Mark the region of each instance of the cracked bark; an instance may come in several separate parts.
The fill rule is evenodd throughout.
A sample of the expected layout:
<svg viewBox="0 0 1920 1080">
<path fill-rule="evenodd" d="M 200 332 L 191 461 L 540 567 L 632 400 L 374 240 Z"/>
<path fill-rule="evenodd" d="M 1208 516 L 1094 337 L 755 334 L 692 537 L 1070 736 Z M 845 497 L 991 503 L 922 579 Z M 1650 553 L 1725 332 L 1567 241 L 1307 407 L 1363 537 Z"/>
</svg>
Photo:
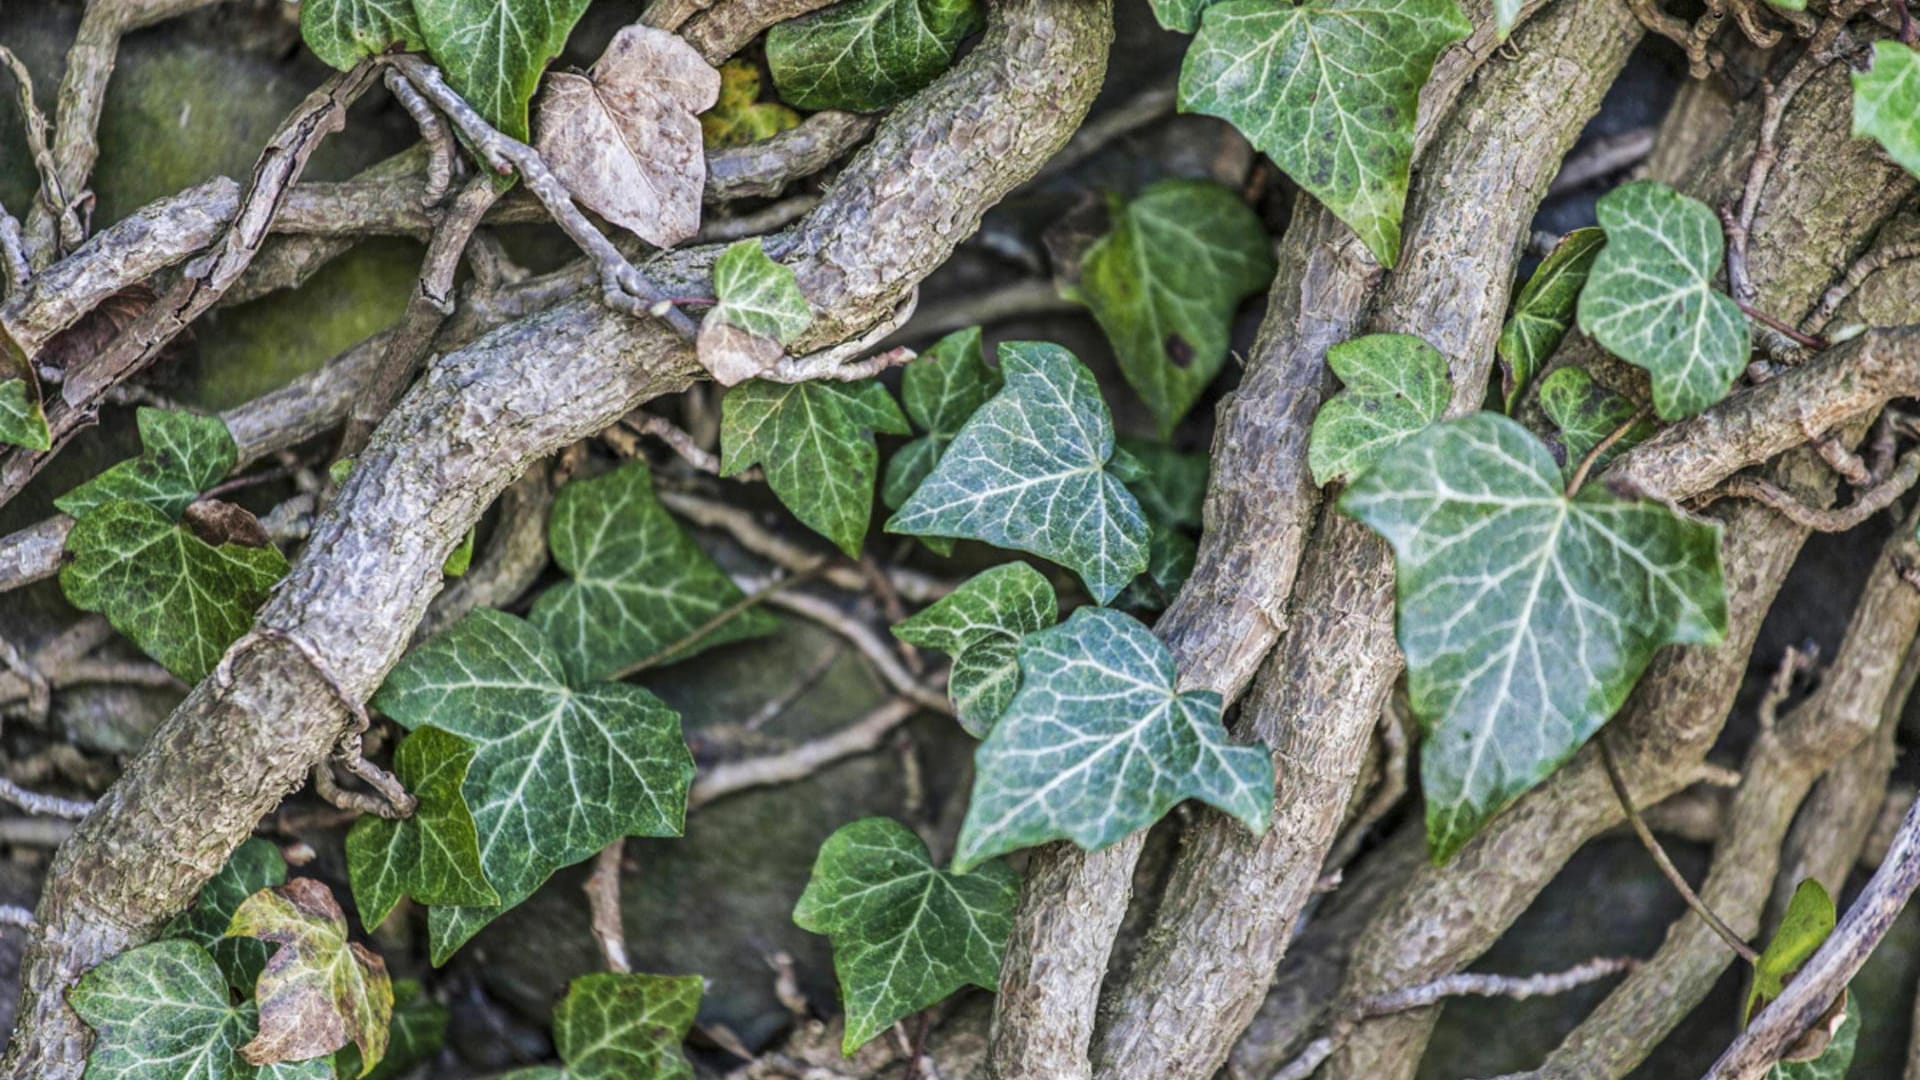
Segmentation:
<svg viewBox="0 0 1920 1080">
<path fill-rule="evenodd" d="M 4 1071 L 16 1080 L 75 1080 L 82 1069 L 88 1032 L 64 1002 L 64 991 L 92 965 L 149 937 L 170 915 L 182 909 L 256 823 L 326 755 L 352 720 L 334 688 L 363 701 L 399 656 L 438 584 L 443 557 L 496 494 L 538 458 L 606 426 L 654 395 L 685 387 L 700 371 L 688 346 L 653 323 L 631 320 L 584 298 L 508 325 L 438 360 L 388 417 L 252 632 L 164 723 L 55 859 L 39 909 L 42 930 L 24 960 L 19 1020 Z M 886 317 L 977 223 L 984 210 L 1025 179 L 1072 134 L 1099 85 L 1111 32 L 1110 10 L 1098 0 L 1010 0 L 994 6 L 986 38 L 962 63 L 887 119 L 806 220 L 768 246 L 794 269 L 820 317 L 798 349 L 830 344 Z M 689 287 L 702 282 L 715 250 L 668 254 L 648 265 L 656 280 Z"/>
</svg>

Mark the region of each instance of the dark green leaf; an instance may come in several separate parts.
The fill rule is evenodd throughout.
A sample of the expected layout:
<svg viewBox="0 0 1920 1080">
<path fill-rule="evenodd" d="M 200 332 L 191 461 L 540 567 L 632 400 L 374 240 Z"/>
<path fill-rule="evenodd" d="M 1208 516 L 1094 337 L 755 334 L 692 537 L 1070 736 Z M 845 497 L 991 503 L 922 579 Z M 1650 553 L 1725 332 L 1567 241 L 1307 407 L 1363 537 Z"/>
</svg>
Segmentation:
<svg viewBox="0 0 1920 1080">
<path fill-rule="evenodd" d="M 384 922 L 403 895 L 424 904 L 483 906 L 498 904 L 500 897 L 487 882 L 481 864 L 475 823 L 462 792 L 474 755 L 473 747 L 457 737 L 434 727 L 421 727 L 405 737 L 394 756 L 395 775 L 419 804 L 413 816 L 399 821 L 367 815 L 355 822 L 344 841 L 349 875 L 362 924 L 370 930 Z"/>
<path fill-rule="evenodd" d="M 422 40 L 452 87 L 496 129 L 523 142 L 529 141 L 528 105 L 547 63 L 560 53 L 574 25 L 587 6 L 589 0 L 412 0 Z"/>
<path fill-rule="evenodd" d="M 51 439 L 36 386 L 29 380 L 22 378 L 0 379 L 0 442 L 39 451 L 50 450 Z"/>
<path fill-rule="evenodd" d="M 731 476 L 759 463 L 776 495 L 803 523 L 825 536 L 849 556 L 859 555 L 870 519 L 879 457 L 873 433 L 909 434 L 908 423 L 884 386 L 874 379 L 854 384 L 818 380 L 792 384 L 755 380 L 730 389 L 722 400 L 722 475 Z"/>
<path fill-rule="evenodd" d="M 568 994 L 554 1012 L 554 1039 L 564 1067 L 545 1066 L 511 1072 L 499 1080 L 691 1080 L 694 1074 L 679 1046 L 695 1019 L 704 981 L 698 976 L 668 976 L 641 974 L 592 974 L 573 979 Z"/>
<path fill-rule="evenodd" d="M 397 45 L 408 51 L 424 51 L 426 44 L 414 14 L 412 0 L 303 0 L 299 10 L 301 34 L 309 47 L 324 63 L 341 70 L 350 69 L 362 59 L 378 55 Z"/>
<path fill-rule="evenodd" d="M 224 423 L 216 417 L 202 417 L 183 412 L 141 407 L 136 416 L 144 452 L 139 457 L 119 463 L 55 500 L 57 508 L 78 519 L 99 506 L 117 500 L 129 500 L 150 506 L 170 520 L 176 519 L 200 494 L 224 477 L 234 466 L 238 451 Z"/>
<path fill-rule="evenodd" d="M 974 576 L 949 595 L 892 628 L 895 636 L 914 645 L 946 652 L 954 659 L 948 687 L 962 726 L 975 737 L 983 737 L 1012 698 L 1019 683 L 1018 647 L 1023 636 L 1051 625 L 1058 619 L 1057 598 L 1046 578 L 1025 563 L 1015 562 L 1000 565 Z"/>
<path fill-rule="evenodd" d="M 929 84 L 948 67 L 960 42 L 984 22 L 981 0 L 846 0 L 823 10 L 773 26 L 767 35 L 765 56 L 781 98 L 799 109 L 873 111 L 893 106 Z"/>
<path fill-rule="evenodd" d="M 287 866 L 277 847 L 265 839 L 249 838 L 236 849 L 222 869 L 204 885 L 193 906 L 175 917 L 163 931 L 161 937 L 185 939 L 207 948 L 233 989 L 249 997 L 261 971 L 265 966 L 270 949 L 258 940 L 229 938 L 224 935 L 234 913 L 245 899 L 258 891 L 285 883 Z"/>
<path fill-rule="evenodd" d="M 1505 409 L 1511 415 L 1528 385 L 1545 365 L 1574 321 L 1577 299 L 1586 282 L 1595 258 L 1606 242 L 1603 229 L 1586 228 L 1567 233 L 1546 257 L 1520 292 L 1497 345 L 1502 374 Z"/>
<path fill-rule="evenodd" d="M 1635 415 L 1637 408 L 1632 402 L 1598 384 L 1581 368 L 1565 367 L 1552 372 L 1539 386 L 1539 399 L 1542 409 L 1559 430 L 1563 461 L 1563 475 L 1570 476 L 1589 452 Z M 1596 474 L 1615 457 L 1643 441 L 1654 432 L 1652 420 L 1642 418 L 1594 461 L 1590 474 Z"/>
<path fill-rule="evenodd" d="M 1419 337 L 1403 334 L 1373 334 L 1336 345 L 1326 354 L 1329 365 L 1345 388 L 1324 402 L 1316 414 L 1310 434 L 1309 465 L 1317 485 L 1350 480 L 1364 473 L 1376 460 L 1442 417 L 1452 393 L 1446 358 Z"/>
<path fill-rule="evenodd" d="M 807 931 L 830 936 L 846 1015 L 842 1052 L 849 1055 L 900 1019 L 929 1006 L 967 985 L 994 990 L 1019 891 L 1018 876 L 1000 860 L 992 860 L 965 874 L 936 869 L 924 843 L 911 829 L 889 818 L 872 817 L 841 827 L 821 846 L 807 886 L 794 911 L 794 922 Z"/>
</svg>

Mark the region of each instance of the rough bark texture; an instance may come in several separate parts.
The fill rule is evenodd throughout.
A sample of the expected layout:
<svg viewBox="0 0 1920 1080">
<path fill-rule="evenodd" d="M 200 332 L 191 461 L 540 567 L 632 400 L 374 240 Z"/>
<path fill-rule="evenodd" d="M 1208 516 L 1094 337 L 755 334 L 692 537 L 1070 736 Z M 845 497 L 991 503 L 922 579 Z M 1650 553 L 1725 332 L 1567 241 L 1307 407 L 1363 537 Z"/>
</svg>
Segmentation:
<svg viewBox="0 0 1920 1080">
<path fill-rule="evenodd" d="M 1423 867 L 1383 909 L 1358 948 L 1343 995 L 1354 1000 L 1437 977 L 1463 967 L 1488 947 L 1585 841 L 1620 820 L 1619 809 L 1591 747 L 1540 788 L 1525 796 L 1443 867 Z M 1751 270 L 1764 306 L 1781 311 L 1803 311 L 1912 188 L 1912 180 L 1847 134 L 1850 98 L 1844 66 L 1828 70 L 1804 88 L 1782 127 L 1782 154 L 1754 233 Z M 1721 726 L 1762 616 L 1806 534 L 1765 508 L 1743 503 L 1722 512 L 1728 528 L 1722 549 L 1732 610 L 1727 641 L 1716 648 L 1669 650 L 1659 655 L 1610 729 L 1621 738 L 1615 747 L 1639 805 L 1650 805 L 1687 782 Z M 1338 1080 L 1398 1080 L 1413 1075 L 1438 1010 L 1428 1009 L 1366 1021 L 1322 1073 Z M 1685 187 L 1711 204 L 1729 199 L 1743 183 L 1759 117 L 1758 102 L 1748 102 Z M 1831 491 L 1831 476 L 1814 455 L 1796 451 L 1775 467 L 1776 482 L 1796 476 Z"/>
<path fill-rule="evenodd" d="M 1385 545 L 1351 518 L 1323 513 L 1295 591 L 1289 628 L 1262 670 L 1243 712 L 1242 734 L 1271 746 L 1278 784 L 1273 824 L 1261 838 L 1219 815 L 1205 814 L 1189 834 L 1145 947 L 1112 1003 L 1095 1053 L 1102 1075 L 1206 1078 L 1224 1063 L 1236 1038 L 1258 1009 L 1335 836 L 1378 717 L 1403 663 L 1394 637 L 1393 562 Z M 1533 21 L 1518 38 L 1516 60 L 1490 63 L 1438 137 L 1410 209 L 1401 265 L 1387 277 L 1370 330 L 1419 334 L 1450 360 L 1455 416 L 1476 410 L 1482 401 L 1509 288 L 1535 209 L 1563 159 L 1641 36 L 1641 26 L 1621 0 L 1590 0 L 1556 7 Z M 1462 281 L 1485 283 L 1481 289 L 1462 291 Z"/>
<path fill-rule="evenodd" d="M 492 499 L 536 459 L 611 423 L 650 397 L 686 386 L 699 370 L 688 346 L 652 321 L 634 321 L 583 298 L 509 325 L 439 360 L 383 424 L 290 574 L 249 634 L 169 718 L 58 854 L 38 912 L 42 930 L 24 962 L 20 1019 L 5 1067 L 16 1080 L 69 1080 L 80 1075 L 88 1033 L 64 1003 L 64 992 L 85 969 L 144 938 L 185 905 L 259 819 L 293 789 L 351 725 L 350 703 L 365 700 L 399 656 L 438 584 L 442 559 Z M 1111 30 L 1108 7 L 1094 0 L 1014 0 L 996 6 L 986 40 L 940 82 L 895 113 L 810 217 L 777 244 L 823 316 L 809 335 L 811 345 L 834 341 L 884 318 L 976 226 L 981 213 L 1029 175 L 1072 134 L 1098 86 Z M 683 287 L 698 284 L 713 251 L 669 255 L 648 267 L 656 280 Z"/>
<path fill-rule="evenodd" d="M 1324 351 L 1352 334 L 1381 270 L 1354 234 L 1329 213 L 1302 196 L 1280 250 L 1278 275 L 1240 387 L 1223 403 L 1214 443 L 1203 534 L 1195 569 L 1155 628 L 1177 658 L 1182 688 L 1218 690 L 1230 704 L 1244 690 L 1280 631 L 1284 607 L 1318 498 L 1306 471 L 1306 434 L 1324 387 Z M 1003 963 L 994 1021 L 992 1060 L 1002 1080 L 1070 1080 L 1091 1075 L 1089 1055 L 1099 990 L 1130 895 L 1130 878 L 1145 837 L 1142 831 L 1094 854 L 1058 842 L 1034 851 L 1023 884 L 1020 908 Z M 1498 46 L 1492 27 L 1491 0 L 1468 0 L 1476 32 L 1441 56 L 1421 97 L 1417 146 L 1428 143 L 1473 73 Z"/>
</svg>

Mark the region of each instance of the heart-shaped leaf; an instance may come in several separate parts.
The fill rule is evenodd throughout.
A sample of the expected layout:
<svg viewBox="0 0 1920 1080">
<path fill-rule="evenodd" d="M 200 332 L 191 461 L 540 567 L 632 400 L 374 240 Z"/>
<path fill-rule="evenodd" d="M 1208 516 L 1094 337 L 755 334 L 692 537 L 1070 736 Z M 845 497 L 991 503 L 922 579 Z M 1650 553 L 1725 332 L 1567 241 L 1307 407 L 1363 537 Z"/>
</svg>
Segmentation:
<svg viewBox="0 0 1920 1080">
<path fill-rule="evenodd" d="M 767 34 L 766 57 L 780 97 L 795 107 L 808 110 L 839 109 L 870 112 L 895 105 L 932 82 L 949 65 L 960 42 L 983 24 L 982 0 L 844 0 L 825 9 L 775 25 Z"/>
<path fill-rule="evenodd" d="M 523 142 L 529 140 L 528 105 L 547 63 L 560 53 L 574 25 L 588 5 L 589 0 L 412 0 L 422 40 L 452 87 L 493 126 L 505 134 Z"/>
<path fill-rule="evenodd" d="M 78 519 L 106 503 L 125 499 L 146 505 L 175 520 L 199 495 L 223 478 L 233 467 L 237 458 L 236 446 L 224 423 L 216 417 L 203 417 L 184 412 L 143 407 L 135 415 L 143 448 L 141 456 L 115 465 L 56 499 L 55 507 Z"/>
<path fill-rule="evenodd" d="M 769 370 L 785 355 L 784 346 L 811 326 L 814 316 L 792 270 L 768 257 L 759 239 L 748 239 L 731 244 L 716 260 L 712 275 L 718 303 L 704 317 L 696 345 L 700 362 L 721 386 L 734 386 Z"/>
<path fill-rule="evenodd" d="M 693 1072 L 679 1046 L 694 1022 L 703 986 L 700 976 L 668 976 L 641 974 L 591 974 L 574 979 L 565 998 L 554 1011 L 553 1032 L 562 1067 L 544 1066 L 510 1072 L 499 1080 L 692 1080 Z"/>
<path fill-rule="evenodd" d="M 1446 358 L 1417 336 L 1402 334 L 1374 334 L 1339 344 L 1328 351 L 1327 361 L 1345 389 L 1326 400 L 1317 412 L 1310 432 L 1309 465 L 1317 485 L 1354 479 L 1385 454 L 1441 417 L 1452 394 Z"/>
<path fill-rule="evenodd" d="M 349 876 L 362 924 L 370 929 L 383 924 L 403 895 L 425 904 L 487 906 L 499 903 L 499 896 L 487 882 L 481 865 L 476 827 L 462 790 L 473 759 L 473 748 L 460 738 L 434 727 L 422 727 L 407 736 L 395 752 L 394 766 L 397 777 L 418 803 L 414 815 L 401 821 L 366 815 L 354 823 L 345 840 Z"/>
<path fill-rule="evenodd" d="M 309 47 L 324 63 L 341 70 L 349 70 L 364 58 L 376 56 L 398 46 L 408 51 L 424 51 L 427 47 L 414 14 L 413 0 L 302 0 L 299 11 L 301 35 Z"/>
<path fill-rule="evenodd" d="M 257 892 L 238 907 L 227 936 L 256 938 L 279 946 L 256 983 L 259 1033 L 239 1049 L 243 1058 L 256 1065 L 316 1058 L 352 1042 L 361 1053 L 365 1069 L 377 1064 L 386 1051 L 393 1000 L 392 986 L 383 960 L 348 938 L 345 915 L 325 884 L 314 878 L 296 878 L 281 886 Z"/>
<path fill-rule="evenodd" d="M 885 387 L 875 379 L 852 384 L 818 380 L 791 384 L 757 380 L 731 388 L 723 399 L 721 427 L 722 476 L 733 476 L 757 464 L 763 467 L 772 490 L 800 521 L 829 539 L 846 554 L 858 557 L 871 518 L 878 459 L 874 433 L 909 434 L 909 424 Z"/>
<path fill-rule="evenodd" d="M 891 629 L 895 636 L 912 644 L 948 653 L 954 659 L 948 687 L 962 726 L 975 737 L 984 737 L 1019 686 L 1018 648 L 1023 636 L 1051 625 L 1058 619 L 1057 598 L 1046 578 L 1026 563 L 1014 562 L 997 566 L 973 577 L 951 593 Z"/>
</svg>

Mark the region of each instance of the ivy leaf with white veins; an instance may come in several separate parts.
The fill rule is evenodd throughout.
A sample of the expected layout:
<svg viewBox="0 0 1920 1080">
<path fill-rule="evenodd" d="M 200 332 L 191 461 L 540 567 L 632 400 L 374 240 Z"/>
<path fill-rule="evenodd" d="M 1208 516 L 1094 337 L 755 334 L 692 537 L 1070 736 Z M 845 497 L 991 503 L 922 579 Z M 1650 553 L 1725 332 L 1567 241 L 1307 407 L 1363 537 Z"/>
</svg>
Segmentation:
<svg viewBox="0 0 1920 1080">
<path fill-rule="evenodd" d="M 1097 601 L 1106 602 L 1147 566 L 1149 526 L 1136 499 L 1107 467 L 1115 449 L 1112 420 L 1092 374 L 1069 351 L 1046 342 L 1013 342 L 999 347 L 1005 387 L 968 420 L 929 476 L 885 526 L 890 533 L 974 539 L 1005 548 L 1030 552 L 1075 570 Z"/>
<path fill-rule="evenodd" d="M 694 1023 L 703 987 L 702 977 L 600 973 L 574 978 L 564 999 L 554 1011 L 553 1029 L 555 1045 L 564 1067 L 542 1066 L 510 1072 L 499 1080 L 691 1080 L 694 1072 L 681 1050 L 681 1042 Z"/>
<path fill-rule="evenodd" d="M 1150 0 L 1150 4 L 1160 25 L 1166 29 L 1191 34 L 1199 27 L 1201 15 L 1215 0 Z"/>
<path fill-rule="evenodd" d="M 143 407 L 137 411 L 137 424 L 143 448 L 141 456 L 115 465 L 56 499 L 56 508 L 78 519 L 99 506 L 117 500 L 129 500 L 149 506 L 176 520 L 193 500 L 224 477 L 237 461 L 237 450 L 225 423 L 216 417 L 203 417 L 184 412 Z"/>
<path fill-rule="evenodd" d="M 546 64 L 560 53 L 574 25 L 588 5 L 589 0 L 411 0 L 423 42 L 453 88 L 498 131 L 523 142 L 529 140 L 528 107 Z"/>
<path fill-rule="evenodd" d="M 1232 0 L 1207 6 L 1182 67 L 1177 96 L 1182 110 L 1216 116 L 1233 123 L 1253 144 L 1357 233 L 1382 266 L 1393 266 L 1398 253 L 1413 147 L 1418 96 L 1440 51 L 1473 30 L 1455 0 L 1309 0 L 1301 5 L 1263 0 Z"/>
<path fill-rule="evenodd" d="M 1563 458 L 1563 476 L 1570 476 L 1589 452 L 1635 415 L 1638 410 L 1634 403 L 1598 384 L 1583 369 L 1566 367 L 1556 370 L 1541 382 L 1538 396 L 1542 409 L 1560 432 L 1560 447 Z M 1655 431 L 1651 419 L 1641 419 L 1596 460 L 1591 471 L 1596 475 L 1615 457 L 1648 438 Z"/>
<path fill-rule="evenodd" d="M 415 17 L 412 0 L 302 0 L 299 13 L 301 35 L 314 54 L 331 67 L 348 71 L 362 59 L 379 55 L 397 45 L 408 51 L 424 51 L 427 46 Z"/>
<path fill-rule="evenodd" d="M 1234 816 L 1256 833 L 1265 831 L 1271 816 L 1274 771 L 1266 749 L 1231 744 L 1221 720 L 1221 697 L 1213 691 L 1177 692 L 1173 655 L 1142 623 L 1113 609 L 1082 607 L 1060 625 L 1028 635 L 1020 647 L 1021 687 L 976 753 L 976 779 L 956 850 L 955 869 L 966 871 L 994 856 L 1057 839 L 1069 839 L 1087 851 L 1102 848 L 1156 821 L 1183 799 L 1196 798 Z"/>
<path fill-rule="evenodd" d="M 218 966 L 200 945 L 185 940 L 162 940 L 123 952 L 86 972 L 67 995 L 69 1005 L 97 1034 L 86 1064 L 86 1080 L 333 1080 L 334 1072 L 328 1059 L 254 1067 L 239 1054 L 239 1047 L 255 1036 L 256 1010 L 251 1003 L 235 1006 Z"/>
<path fill-rule="evenodd" d="M 105 613 L 110 623 L 159 663 L 188 683 L 196 683 L 209 673 L 228 647 L 248 629 L 273 585 L 288 571 L 288 563 L 276 548 L 227 543 L 212 547 L 187 528 L 145 503 L 120 500 L 93 507 L 71 528 L 66 549 L 71 557 L 59 574 L 66 599 L 81 610 Z"/>
<path fill-rule="evenodd" d="M 1405 334 L 1373 334 L 1341 343 L 1328 351 L 1327 361 L 1345 389 L 1325 401 L 1316 413 L 1310 434 L 1309 463 L 1316 485 L 1353 480 L 1390 450 L 1441 418 L 1449 402 L 1451 387 L 1446 358 L 1419 337 Z"/>
<path fill-rule="evenodd" d="M 472 742 L 475 754 L 463 788 L 475 822 L 485 878 L 501 897 L 497 907 L 432 907 L 429 916 L 432 961 L 438 965 L 495 916 L 525 900 L 555 869 L 585 859 L 619 836 L 678 836 L 695 765 L 682 737 L 678 715 L 643 688 L 614 682 L 571 683 L 553 645 L 533 626 L 505 613 L 483 608 L 406 656 L 389 676 L 372 703 L 407 729 L 433 725 Z"/>
<path fill-rule="evenodd" d="M 909 419 L 926 434 L 901 447 L 890 459 L 882 487 L 882 499 L 889 508 L 898 509 L 912 495 L 974 412 L 1002 388 L 1001 373 L 985 361 L 980 327 L 970 327 L 946 335 L 906 365 L 901 374 L 901 398 Z"/>
<path fill-rule="evenodd" d="M 1012 697 L 1020 682 L 1018 651 L 1022 637 L 1052 625 L 1058 620 L 1057 597 L 1046 578 L 1026 563 L 1011 561 L 978 574 L 933 604 L 891 628 L 895 636 L 911 644 L 945 652 L 954 659 L 948 686 L 961 726 L 976 737 L 984 737 Z"/>
<path fill-rule="evenodd" d="M 1896 41 L 1885 40 L 1874 43 L 1872 62 L 1868 70 L 1851 72 L 1854 105 L 1852 135 L 1875 139 L 1893 160 L 1914 175 L 1920 176 L 1920 50 Z"/>
<path fill-rule="evenodd" d="M 633 461 L 602 477 L 567 484 L 556 498 L 547 528 L 553 559 L 571 578 L 548 588 L 536 601 L 527 619 L 545 634 L 577 682 L 609 677 L 681 641 L 744 598 L 741 592 L 658 503 L 646 463 Z M 710 647 L 773 632 L 778 622 L 765 611 L 749 608 L 670 657 L 682 660 Z"/>
<path fill-rule="evenodd" d="M 205 947 L 223 971 L 230 985 L 244 996 L 250 996 L 270 953 L 265 943 L 252 939 L 227 938 L 224 934 L 240 904 L 257 892 L 286 882 L 286 863 L 275 843 L 256 837 L 243 841 L 220 870 L 203 887 L 193 906 L 171 919 L 160 937 L 185 939 Z"/>
<path fill-rule="evenodd" d="M 703 319 L 696 344 L 699 361 L 722 386 L 731 387 L 766 372 L 785 355 L 785 346 L 811 326 L 814 316 L 792 269 L 767 257 L 759 238 L 737 241 L 722 252 L 714 264 L 712 274 L 717 303 Z"/>
<path fill-rule="evenodd" d="M 1397 555 L 1398 638 L 1406 658 L 1412 707 L 1431 729 L 1421 755 L 1429 844 L 1436 861 L 1449 857 L 1497 812 L 1564 762 L 1613 714 L 1662 644 L 1716 644 L 1726 631 L 1726 604 L 1720 564 L 1718 527 L 1690 520 L 1659 504 L 1624 501 L 1591 484 L 1570 499 L 1562 493 L 1559 467 L 1545 447 L 1516 422 L 1493 412 L 1431 426 L 1382 458 L 1347 489 L 1340 508 L 1384 536 Z"/>
<path fill-rule="evenodd" d="M 1747 362 L 1751 343 L 1747 320 L 1733 299 L 1713 289 L 1712 282 L 1723 258 L 1724 236 L 1713 210 L 1659 182 L 1640 181 L 1617 188 L 1599 200 L 1596 211 L 1607 238 L 1579 298 L 1577 312 L 1580 328 L 1610 352 L 1650 372 L 1656 413 L 1667 420 L 1691 416 L 1722 399 Z"/>
<path fill-rule="evenodd" d="M 1154 184 L 1136 198 L 1113 208 L 1111 230 L 1086 250 L 1072 298 L 1085 303 L 1114 346 L 1124 377 L 1147 405 L 1164 440 L 1225 364 L 1234 312 L 1245 297 L 1264 290 L 1276 269 L 1261 220 L 1234 191 L 1209 181 L 1175 179 Z"/>
<path fill-rule="evenodd" d="M 407 735 L 394 754 L 394 768 L 398 779 L 418 802 L 414 815 L 398 821 L 365 814 L 350 828 L 345 841 L 349 875 L 362 924 L 370 930 L 384 923 L 403 895 L 429 905 L 489 906 L 499 903 L 499 896 L 487 882 L 481 865 L 476 827 L 462 790 L 474 756 L 473 748 L 460 738 L 434 727 L 422 727 Z"/>
<path fill-rule="evenodd" d="M 937 869 L 923 841 L 908 827 L 889 818 L 871 817 L 840 827 L 820 848 L 809 881 L 794 910 L 794 922 L 805 931 L 830 936 L 846 1015 L 842 1052 L 849 1055 L 897 1021 L 939 1001 L 967 985 L 994 990 L 1019 891 L 1019 878 L 1004 862 L 994 859 L 965 874 Z"/>
<path fill-rule="evenodd" d="M 717 103 L 721 76 L 680 35 L 636 23 L 620 30 L 586 76 L 558 72 L 550 77 L 539 108 L 537 149 L 578 202 L 657 247 L 669 247 L 696 234 L 699 227 L 706 168 L 699 114 Z"/>
<path fill-rule="evenodd" d="M 1588 278 L 1593 262 L 1606 242 L 1604 229 L 1582 228 L 1564 235 L 1522 288 L 1496 345 L 1501 368 L 1505 410 L 1511 415 L 1527 387 L 1545 365 L 1573 323 L 1577 299 Z"/>
<path fill-rule="evenodd" d="M 789 384 L 757 380 L 730 389 L 723 398 L 721 428 L 722 476 L 733 476 L 759 463 L 773 491 L 801 522 L 826 537 L 850 557 L 858 557 L 871 517 L 878 456 L 874 433 L 910 434 L 908 423 L 885 386 L 876 380 L 848 383 L 820 380 Z"/>
<path fill-rule="evenodd" d="M 4 330 L 0 328 L 0 444 L 9 444 L 35 451 L 45 451 L 51 448 L 51 435 L 45 418 L 39 381 L 32 366 Z"/>
<path fill-rule="evenodd" d="M 863 112 L 890 108 L 932 82 L 950 65 L 960 42 L 984 24 L 982 0 L 845 0 L 820 11 L 774 25 L 766 36 L 767 63 L 782 100 L 804 110 L 842 109 Z"/>
<path fill-rule="evenodd" d="M 366 1070 L 377 1064 L 386 1052 L 393 1001 L 392 987 L 383 959 L 348 939 L 346 917 L 326 885 L 317 879 L 303 877 L 255 894 L 240 905 L 227 932 L 228 936 L 257 938 L 279 946 L 255 984 L 260 1030 L 254 1039 L 239 1048 L 243 1058 L 256 1065 L 308 1059 L 333 1052 L 351 1041 L 360 1051 Z"/>
</svg>

